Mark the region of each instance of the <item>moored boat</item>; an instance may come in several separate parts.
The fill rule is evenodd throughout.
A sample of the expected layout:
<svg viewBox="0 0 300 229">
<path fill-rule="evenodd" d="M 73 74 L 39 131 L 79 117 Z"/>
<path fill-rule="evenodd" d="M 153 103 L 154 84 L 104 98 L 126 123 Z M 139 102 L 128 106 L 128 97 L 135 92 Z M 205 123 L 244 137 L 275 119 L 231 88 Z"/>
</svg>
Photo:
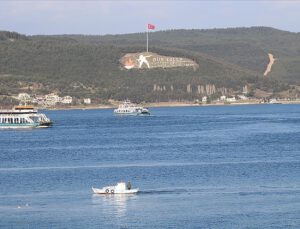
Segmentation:
<svg viewBox="0 0 300 229">
<path fill-rule="evenodd" d="M 52 122 L 45 114 L 37 112 L 39 111 L 32 106 L 17 106 L 13 108 L 15 109 L 7 110 L 0 110 L 0 129 L 21 128 L 35 128 L 48 127 L 52 125 Z"/>
<path fill-rule="evenodd" d="M 120 182 L 116 184 L 118 185 L 112 186 L 106 186 L 102 188 L 96 188 L 92 187 L 93 192 L 96 194 L 133 194 L 138 192 L 140 190 L 137 188 L 133 189 L 131 186 L 131 184 L 129 181 L 127 184 L 124 182 Z"/>
</svg>

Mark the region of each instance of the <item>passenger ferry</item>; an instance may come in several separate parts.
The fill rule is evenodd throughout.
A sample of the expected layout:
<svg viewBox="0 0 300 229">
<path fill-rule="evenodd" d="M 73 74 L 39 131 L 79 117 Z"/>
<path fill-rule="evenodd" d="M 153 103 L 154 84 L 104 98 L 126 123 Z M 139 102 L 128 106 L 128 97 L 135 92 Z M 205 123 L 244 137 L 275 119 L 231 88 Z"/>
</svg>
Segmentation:
<svg viewBox="0 0 300 229">
<path fill-rule="evenodd" d="M 42 113 L 38 113 L 38 111 L 32 106 L 16 106 L 14 109 L 10 110 L 0 110 L 0 129 L 8 128 L 35 128 L 48 127 L 52 125 L 52 121 L 44 114 Z"/>
<path fill-rule="evenodd" d="M 137 104 L 132 103 L 128 100 L 127 100 L 120 104 L 118 108 L 114 110 L 114 113 L 120 115 L 150 115 L 150 113 L 148 109 L 140 106 L 135 105 Z"/>
</svg>

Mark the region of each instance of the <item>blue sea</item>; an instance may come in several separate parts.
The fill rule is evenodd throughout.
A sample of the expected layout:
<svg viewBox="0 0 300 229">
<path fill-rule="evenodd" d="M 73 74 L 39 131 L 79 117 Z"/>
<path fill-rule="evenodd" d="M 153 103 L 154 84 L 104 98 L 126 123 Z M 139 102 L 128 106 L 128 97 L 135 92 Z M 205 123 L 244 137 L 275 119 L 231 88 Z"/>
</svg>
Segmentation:
<svg viewBox="0 0 300 229">
<path fill-rule="evenodd" d="M 275 105 L 218 106 L 163 108 L 150 108 L 151 116 L 124 116 L 120 117 L 114 116 L 111 109 L 101 110 L 84 110 L 44 111 L 54 122 L 53 128 L 26 130 L 0 130 L 0 228 L 300 228 L 300 105 Z M 136 195 L 93 195 L 91 188 L 115 184 L 120 181 L 131 181 L 133 187 L 138 187 L 141 191 Z"/>
</svg>

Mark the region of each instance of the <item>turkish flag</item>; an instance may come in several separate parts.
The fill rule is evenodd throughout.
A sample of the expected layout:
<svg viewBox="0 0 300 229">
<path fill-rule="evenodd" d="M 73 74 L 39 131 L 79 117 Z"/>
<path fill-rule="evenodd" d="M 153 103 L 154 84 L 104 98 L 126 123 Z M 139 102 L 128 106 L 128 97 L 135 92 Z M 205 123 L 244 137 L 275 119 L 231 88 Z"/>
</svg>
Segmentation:
<svg viewBox="0 0 300 229">
<path fill-rule="evenodd" d="M 155 29 L 155 25 L 151 24 L 148 24 L 148 29 L 150 30 L 154 30 Z"/>
</svg>

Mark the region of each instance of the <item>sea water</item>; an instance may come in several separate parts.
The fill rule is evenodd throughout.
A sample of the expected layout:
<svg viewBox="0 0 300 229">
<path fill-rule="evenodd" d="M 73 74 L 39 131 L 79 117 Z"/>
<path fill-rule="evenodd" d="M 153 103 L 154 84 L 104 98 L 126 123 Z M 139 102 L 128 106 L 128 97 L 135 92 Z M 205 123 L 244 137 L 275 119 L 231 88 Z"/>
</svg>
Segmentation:
<svg viewBox="0 0 300 229">
<path fill-rule="evenodd" d="M 150 108 L 151 116 L 114 116 L 111 109 L 95 110 L 44 111 L 54 122 L 54 127 L 45 129 L 19 130 L 0 130 L 0 228 L 300 228 L 300 105 L 246 105 L 244 106 L 219 106 L 164 108 Z M 131 181 L 133 187 L 138 187 L 141 191 L 136 195 L 93 195 L 91 188 L 115 184 L 120 181 Z"/>
</svg>

